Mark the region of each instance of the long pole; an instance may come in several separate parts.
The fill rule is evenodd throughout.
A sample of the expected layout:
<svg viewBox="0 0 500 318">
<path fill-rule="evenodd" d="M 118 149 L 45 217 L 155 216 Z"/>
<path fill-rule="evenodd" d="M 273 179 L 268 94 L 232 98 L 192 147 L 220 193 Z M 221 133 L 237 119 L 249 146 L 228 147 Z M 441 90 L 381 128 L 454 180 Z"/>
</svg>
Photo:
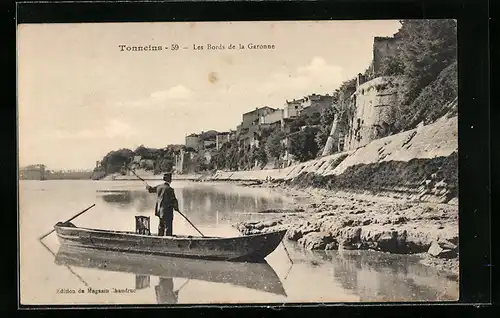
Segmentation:
<svg viewBox="0 0 500 318">
<path fill-rule="evenodd" d="M 181 286 L 181 287 L 178 288 L 176 292 L 179 292 L 186 284 L 187 286 L 187 284 L 190 280 L 191 279 L 187 279 Z"/>
<path fill-rule="evenodd" d="M 203 237 L 205 237 L 205 235 L 189 220 L 184 214 L 179 211 L 177 211 L 180 215 L 184 217 L 189 224 Z M 136 177 L 142 181 L 148 186 L 150 185 L 144 180 L 144 179 L 140 177 L 131 169 L 127 166 L 127 167 Z"/>
<path fill-rule="evenodd" d="M 147 182 L 142 178 L 137 175 L 134 171 L 127 166 L 126 166 L 136 177 L 145 183 L 145 185 L 149 186 Z"/>
<path fill-rule="evenodd" d="M 188 221 L 199 234 L 203 237 L 205 237 L 203 233 L 201 233 L 201 231 L 187 218 L 184 214 L 179 211 L 177 211 L 178 213 L 186 219 L 186 221 Z"/>
<path fill-rule="evenodd" d="M 95 204 L 92 205 L 84 210 L 80 212 L 71 218 L 64 222 L 65 223 L 67 223 L 71 221 L 82 214 L 86 212 L 95 206 Z M 39 240 L 41 240 L 45 238 L 45 237 L 49 235 L 56 230 L 54 229 L 52 229 L 52 230 L 39 238 Z"/>
</svg>

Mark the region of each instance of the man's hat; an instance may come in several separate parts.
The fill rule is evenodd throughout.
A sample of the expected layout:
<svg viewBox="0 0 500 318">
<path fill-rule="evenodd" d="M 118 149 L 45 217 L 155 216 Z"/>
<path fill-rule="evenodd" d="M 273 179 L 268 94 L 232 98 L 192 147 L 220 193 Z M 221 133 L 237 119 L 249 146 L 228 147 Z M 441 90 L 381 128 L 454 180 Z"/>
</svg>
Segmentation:
<svg viewBox="0 0 500 318">
<path fill-rule="evenodd" d="M 164 177 L 171 177 L 172 175 L 172 173 L 170 172 L 166 172 L 168 173 L 164 173 L 163 176 Z"/>
</svg>

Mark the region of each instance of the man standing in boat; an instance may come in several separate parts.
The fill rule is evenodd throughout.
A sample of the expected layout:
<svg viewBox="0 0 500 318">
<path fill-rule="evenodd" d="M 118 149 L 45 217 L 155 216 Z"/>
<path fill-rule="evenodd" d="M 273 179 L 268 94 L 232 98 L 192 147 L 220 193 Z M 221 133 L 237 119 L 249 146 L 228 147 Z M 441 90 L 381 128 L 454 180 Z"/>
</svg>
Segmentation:
<svg viewBox="0 0 500 318">
<path fill-rule="evenodd" d="M 157 200 L 155 208 L 155 216 L 159 217 L 158 236 L 172 236 L 173 224 L 173 210 L 179 211 L 178 204 L 174 191 L 175 190 L 169 186 L 172 180 L 172 173 L 165 173 L 163 177 L 165 183 L 154 187 L 148 186 L 146 187 L 149 193 L 157 193 Z"/>
</svg>

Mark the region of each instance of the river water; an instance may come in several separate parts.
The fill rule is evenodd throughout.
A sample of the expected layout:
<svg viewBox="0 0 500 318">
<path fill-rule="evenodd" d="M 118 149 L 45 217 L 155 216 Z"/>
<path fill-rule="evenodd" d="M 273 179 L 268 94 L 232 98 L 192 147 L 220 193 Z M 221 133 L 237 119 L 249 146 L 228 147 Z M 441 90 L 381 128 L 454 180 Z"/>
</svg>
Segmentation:
<svg viewBox="0 0 500 318">
<path fill-rule="evenodd" d="M 95 203 L 95 207 L 73 221 L 76 226 L 118 230 L 135 230 L 135 215 L 151 216 L 152 233 L 156 232 L 158 222 L 154 214 L 155 195 L 147 193 L 143 183 L 134 181 L 21 181 L 19 190 L 20 250 L 20 304 L 30 305 L 53 304 L 175 304 L 327 302 L 430 301 L 458 300 L 458 281 L 418 263 L 417 257 L 365 251 L 342 251 L 320 252 L 304 251 L 291 242 L 285 242 L 291 261 L 282 245 L 266 258 L 268 264 L 235 264 L 220 262 L 191 261 L 172 258 L 153 258 L 144 256 L 74 251 L 67 253 L 61 250 L 55 232 L 44 239 L 45 246 L 38 241 L 38 237 L 52 229 L 55 223 L 68 219 L 80 211 Z M 266 209 L 283 208 L 291 198 L 281 196 L 269 189 L 248 188 L 230 184 L 212 184 L 175 181 L 171 184 L 176 192 L 180 209 L 205 235 L 224 236 L 240 235 L 232 224 L 245 220 L 257 220 L 270 216 L 254 213 Z M 199 234 L 177 213 L 174 218 L 174 233 L 192 235 Z"/>
</svg>

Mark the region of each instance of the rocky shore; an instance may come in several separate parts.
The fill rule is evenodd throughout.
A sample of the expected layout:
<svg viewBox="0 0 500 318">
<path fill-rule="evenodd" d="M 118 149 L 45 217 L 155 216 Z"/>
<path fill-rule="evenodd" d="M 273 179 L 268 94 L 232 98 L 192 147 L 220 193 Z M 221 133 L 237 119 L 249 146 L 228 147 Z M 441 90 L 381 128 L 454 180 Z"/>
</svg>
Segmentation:
<svg viewBox="0 0 500 318">
<path fill-rule="evenodd" d="M 282 229 L 288 229 L 286 239 L 296 241 L 298 245 L 307 250 L 366 249 L 399 254 L 420 254 L 423 263 L 458 276 L 458 205 L 453 203 L 435 203 L 415 202 L 394 198 L 375 196 L 364 194 L 310 188 L 300 189 L 279 184 L 264 183 L 258 187 L 272 187 L 297 198 L 290 206 L 283 210 L 272 212 L 281 212 L 277 217 L 276 214 L 264 221 L 254 221 L 238 223 L 234 226 L 244 235 L 262 233 Z M 260 211 L 265 213 L 270 211 Z"/>
<path fill-rule="evenodd" d="M 263 222 L 246 222 L 235 225 L 242 234 L 253 234 L 287 228 L 287 238 L 307 250 L 333 250 L 340 249 L 373 250 L 390 253 L 420 255 L 423 263 L 458 275 L 459 244 L 458 239 L 458 165 L 457 117 L 444 117 L 436 123 L 374 141 L 356 150 L 320 158 L 283 169 L 255 171 L 217 172 L 211 180 L 248 182 L 253 181 L 255 187 L 270 187 L 289 195 L 295 196 L 294 203 L 280 213 L 271 215 Z"/>
</svg>

